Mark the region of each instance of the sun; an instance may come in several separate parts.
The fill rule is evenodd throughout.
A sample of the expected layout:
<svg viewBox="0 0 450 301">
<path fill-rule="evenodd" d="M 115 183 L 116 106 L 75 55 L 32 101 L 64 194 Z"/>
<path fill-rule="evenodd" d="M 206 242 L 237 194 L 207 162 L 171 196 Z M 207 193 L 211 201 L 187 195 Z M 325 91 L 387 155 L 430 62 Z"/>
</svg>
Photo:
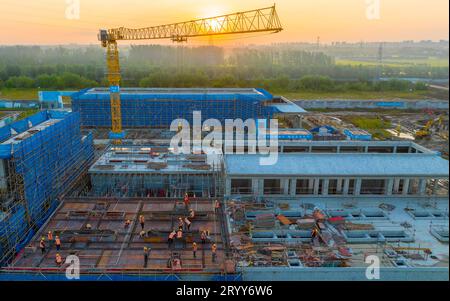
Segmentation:
<svg viewBox="0 0 450 301">
<path fill-rule="evenodd" d="M 219 16 L 224 15 L 228 13 L 232 13 L 224 6 L 215 5 L 213 6 L 207 6 L 202 9 L 201 18 L 207 18 Z"/>
</svg>

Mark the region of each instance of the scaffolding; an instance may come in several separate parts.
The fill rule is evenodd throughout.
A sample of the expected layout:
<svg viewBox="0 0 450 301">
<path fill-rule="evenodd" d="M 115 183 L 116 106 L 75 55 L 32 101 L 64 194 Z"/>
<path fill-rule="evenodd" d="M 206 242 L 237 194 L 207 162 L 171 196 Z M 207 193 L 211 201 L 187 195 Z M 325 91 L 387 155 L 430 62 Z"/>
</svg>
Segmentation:
<svg viewBox="0 0 450 301">
<path fill-rule="evenodd" d="M 187 193 L 192 196 L 203 197 L 217 197 L 223 193 L 223 161 L 219 159 L 217 163 L 209 162 L 206 154 L 173 154 L 167 146 L 151 146 L 135 145 L 133 146 L 111 146 L 105 150 L 104 154 L 95 162 L 89 170 L 92 188 L 85 196 L 92 196 L 109 197 L 113 196 L 120 197 L 182 197 Z"/>
<path fill-rule="evenodd" d="M 203 121 L 210 118 L 216 119 L 224 124 L 225 119 L 235 119 L 240 118 L 244 120 L 251 118 L 256 119 L 260 118 L 269 119 L 279 111 L 274 107 L 266 105 L 274 97 L 266 91 L 259 89 L 139 89 L 123 88 L 121 94 L 122 126 L 126 128 L 153 127 L 169 127 L 174 120 L 181 118 L 186 120 L 192 125 L 192 111 L 201 111 Z M 81 114 L 81 125 L 87 127 L 111 127 L 111 120 L 110 99 L 107 90 L 99 88 L 86 89 L 72 95 L 72 109 Z"/>
<path fill-rule="evenodd" d="M 18 252 L 25 246 L 58 206 L 59 201 L 86 172 L 94 157 L 93 138 L 91 134 L 82 137 L 80 129 L 80 114 L 60 111 L 41 111 L 41 112 L 0 129 L 0 160 L 1 164 L 0 181 L 1 186 L 0 197 L 0 204 L 2 211 L 0 218 L 0 264 L 4 265 L 11 261 Z"/>
</svg>

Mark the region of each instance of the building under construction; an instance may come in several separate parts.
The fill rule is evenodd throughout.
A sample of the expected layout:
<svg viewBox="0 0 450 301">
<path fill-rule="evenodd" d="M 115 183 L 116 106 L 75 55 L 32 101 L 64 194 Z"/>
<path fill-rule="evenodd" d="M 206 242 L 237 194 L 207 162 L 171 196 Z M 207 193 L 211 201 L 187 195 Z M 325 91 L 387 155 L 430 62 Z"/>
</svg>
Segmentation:
<svg viewBox="0 0 450 301">
<path fill-rule="evenodd" d="M 81 177 L 85 176 L 87 167 L 93 162 L 94 154 L 92 135 L 82 136 L 80 129 L 80 118 L 78 113 L 71 113 L 59 111 L 42 111 L 36 114 L 6 126 L 0 129 L 0 193 L 1 191 L 0 206 L 2 210 L 0 214 L 0 262 L 4 264 L 13 258 L 40 229 L 58 205 L 61 199 Z"/>
<path fill-rule="evenodd" d="M 225 88 L 227 89 L 211 88 L 186 89 L 180 88 L 176 89 L 156 88 L 123 88 L 121 92 L 121 116 L 123 128 L 168 127 L 175 119 L 184 119 L 193 125 L 193 111 L 200 111 L 203 120 L 214 118 L 224 123 L 225 119 L 269 119 L 280 113 L 300 114 L 305 111 L 285 98 L 275 97 L 263 89 Z M 96 128 L 101 127 L 110 128 L 111 123 L 110 94 L 108 89 L 100 88 L 81 90 L 79 93 L 72 94 L 72 106 L 73 110 L 80 113 L 82 126 Z"/>
<path fill-rule="evenodd" d="M 437 153 L 410 141 L 313 141 L 308 131 L 299 128 L 280 130 L 277 162 L 269 166 L 259 165 L 261 155 L 245 153 L 210 157 L 204 153 L 178 154 L 168 144 L 167 137 L 160 128 L 144 145 L 139 134 L 142 129 L 169 127 L 171 118 L 191 118 L 193 110 L 206 110 L 203 118 L 266 118 L 304 112 L 290 102 L 256 89 L 214 90 L 214 97 L 209 98 L 208 90 L 144 90 L 137 99 L 137 89 L 122 92 L 124 127 L 137 136 L 114 145 L 103 137 L 92 137 L 90 129 L 109 126 L 106 89 L 90 89 L 74 94 L 74 112 L 44 111 L 0 129 L 1 191 L 0 245 L 2 264 L 0 279 L 13 280 L 66 279 L 64 266 L 55 263 L 56 253 L 64 257 L 75 254 L 80 260 L 81 280 L 329 280 L 342 279 L 365 280 L 366 255 L 379 255 L 384 280 L 448 279 L 448 162 Z M 61 238 L 60 250 L 46 238 L 49 231 Z M 183 235 L 169 244 L 168 236 L 182 226 Z M 196 213 L 189 228 L 179 221 L 191 215 L 190 208 Z M 151 250 L 145 265 L 142 251 L 145 246 Z M 234 102 L 245 102 L 239 110 L 230 110 Z M 39 250 L 42 237 L 47 244 L 45 250 Z M 218 247 L 214 259 L 211 250 L 213 243 Z M 193 242 L 198 243 L 198 251 L 193 255 Z M 188 105 L 182 113 L 177 104 Z M 154 101 L 163 107 L 155 112 Z M 141 215 L 146 223 L 141 225 Z M 217 209 L 216 200 L 222 205 Z"/>
</svg>

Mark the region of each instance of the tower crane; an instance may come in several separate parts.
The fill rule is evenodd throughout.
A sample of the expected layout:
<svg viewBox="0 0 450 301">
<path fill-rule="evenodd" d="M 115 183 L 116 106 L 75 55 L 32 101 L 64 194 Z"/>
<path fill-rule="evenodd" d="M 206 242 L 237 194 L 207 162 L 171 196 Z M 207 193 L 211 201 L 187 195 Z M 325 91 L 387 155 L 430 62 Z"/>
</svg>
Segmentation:
<svg viewBox="0 0 450 301">
<path fill-rule="evenodd" d="M 140 40 L 169 39 L 175 42 L 186 42 L 188 38 L 223 35 L 264 32 L 269 32 L 276 33 L 281 31 L 282 27 L 274 6 L 219 16 L 199 19 L 189 21 L 149 27 L 133 29 L 123 27 L 99 31 L 98 38 L 102 46 L 106 48 L 107 74 L 109 85 L 111 113 L 112 129 L 110 137 L 116 144 L 120 144 L 125 135 L 122 129 L 121 107 L 120 94 L 120 84 L 121 78 L 120 74 L 119 53 L 117 41 L 124 40 Z"/>
</svg>

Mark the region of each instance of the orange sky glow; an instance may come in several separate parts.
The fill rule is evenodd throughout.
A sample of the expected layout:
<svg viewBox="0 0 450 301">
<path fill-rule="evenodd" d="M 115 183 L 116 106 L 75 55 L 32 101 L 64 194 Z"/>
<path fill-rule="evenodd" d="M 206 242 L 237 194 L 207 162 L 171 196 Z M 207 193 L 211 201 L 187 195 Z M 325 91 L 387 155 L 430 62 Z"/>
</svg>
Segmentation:
<svg viewBox="0 0 450 301">
<path fill-rule="evenodd" d="M 0 45 L 25 44 L 97 44 L 97 33 L 100 28 L 111 28 L 123 26 L 132 28 L 158 25 L 270 6 L 275 1 L 254 0 L 129 0 L 0 0 Z M 210 38 L 196 38 L 189 41 L 190 45 L 209 44 L 225 45 L 266 44 L 284 42 L 316 42 L 318 36 L 323 43 L 330 43 L 334 41 L 347 41 L 351 42 L 368 41 L 437 40 L 448 39 L 449 7 L 449 0 L 277 0 L 276 4 L 278 13 L 284 29 L 281 33 L 272 35 L 262 34 L 254 34 L 239 36 Z M 74 1 L 80 1 L 80 19 L 67 19 L 68 5 Z M 368 18 L 368 9 L 376 1 L 380 2 L 379 18 Z M 168 44 L 172 42 L 160 40 L 148 42 L 153 43 Z M 147 42 L 131 42 L 138 45 Z"/>
</svg>

